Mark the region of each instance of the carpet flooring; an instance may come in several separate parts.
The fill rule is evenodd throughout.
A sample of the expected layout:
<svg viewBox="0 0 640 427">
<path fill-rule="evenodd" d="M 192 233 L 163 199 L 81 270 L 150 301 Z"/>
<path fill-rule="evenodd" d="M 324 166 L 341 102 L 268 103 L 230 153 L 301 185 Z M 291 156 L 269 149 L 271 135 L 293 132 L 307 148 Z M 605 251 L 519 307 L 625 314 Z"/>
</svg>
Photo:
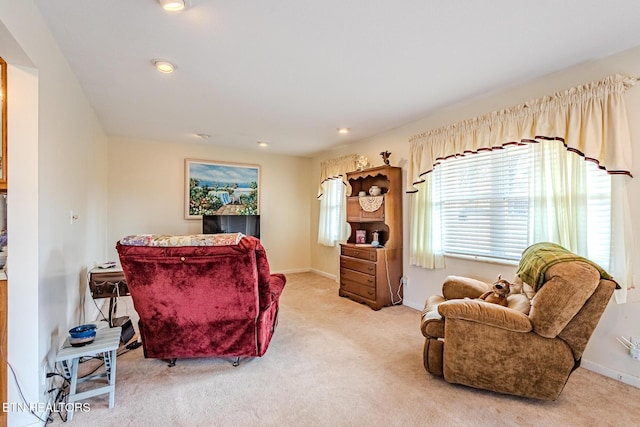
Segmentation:
<svg viewBox="0 0 640 427">
<path fill-rule="evenodd" d="M 420 312 L 404 306 L 388 307 L 378 311 L 338 296 L 338 285 L 333 281 L 313 273 L 290 274 L 282 296 L 279 323 L 267 353 L 261 358 L 243 360 L 237 368 L 225 359 L 200 359 L 178 360 L 176 366 L 170 367 L 163 361 L 143 358 L 141 347 L 118 356 L 115 407 L 109 410 L 107 395 L 86 399 L 90 410 L 76 413 L 69 425 L 80 426 L 439 426 L 621 426 L 640 425 L 640 390 L 581 368 L 574 372 L 558 400 L 547 402 L 503 395 L 450 384 L 427 373 L 422 366 L 423 338 L 419 330 Z M 97 361 L 82 363 L 82 372 L 95 369 Z M 64 425 L 56 413 L 52 425 Z"/>
</svg>

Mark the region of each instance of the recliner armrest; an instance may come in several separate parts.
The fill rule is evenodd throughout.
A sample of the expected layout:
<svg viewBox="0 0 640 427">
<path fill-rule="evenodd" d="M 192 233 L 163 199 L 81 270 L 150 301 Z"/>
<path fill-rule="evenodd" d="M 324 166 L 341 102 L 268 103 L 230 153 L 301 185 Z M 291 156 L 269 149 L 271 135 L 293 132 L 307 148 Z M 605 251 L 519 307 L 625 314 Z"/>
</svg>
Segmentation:
<svg viewBox="0 0 640 427">
<path fill-rule="evenodd" d="M 485 292 L 491 289 L 491 284 L 467 277 L 459 276 L 448 276 L 445 280 L 442 286 L 442 293 L 445 299 L 449 300 L 453 299 L 470 298 L 477 298 Z"/>
<path fill-rule="evenodd" d="M 422 312 L 421 321 L 421 326 L 420 326 L 422 333 L 425 337 L 443 337 L 442 318 L 438 311 L 438 305 L 446 300 L 443 297 L 438 295 L 432 295 L 426 301 L 425 306 Z"/>
<path fill-rule="evenodd" d="M 511 331 L 526 333 L 532 331 L 533 327 L 531 322 L 527 315 L 515 310 L 495 304 L 488 303 L 483 301 L 466 299 L 458 299 L 444 302 L 438 306 L 438 311 L 445 319 L 450 318 L 454 318 L 483 324 L 500 328 Z"/>
</svg>

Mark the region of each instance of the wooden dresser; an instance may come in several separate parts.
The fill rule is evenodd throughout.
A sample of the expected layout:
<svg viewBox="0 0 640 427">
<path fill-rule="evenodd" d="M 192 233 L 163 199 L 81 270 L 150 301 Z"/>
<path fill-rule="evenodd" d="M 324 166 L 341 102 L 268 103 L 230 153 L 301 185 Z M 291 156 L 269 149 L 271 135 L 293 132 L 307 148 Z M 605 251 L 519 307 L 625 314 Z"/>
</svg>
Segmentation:
<svg viewBox="0 0 640 427">
<path fill-rule="evenodd" d="M 367 305 L 376 311 L 385 306 L 402 303 L 402 226 L 401 167 L 382 166 L 346 174 L 351 191 L 347 199 L 347 220 L 351 227 L 351 234 L 347 242 L 341 245 L 340 266 L 340 286 L 339 295 Z M 374 208 L 362 208 L 367 203 L 361 203 L 359 193 L 365 192 L 365 197 L 369 197 L 369 189 L 373 186 L 378 186 L 382 192 L 377 201 L 381 206 Z M 370 245 L 375 231 L 379 237 L 379 243 L 383 246 L 375 247 Z M 357 230 L 365 235 L 365 243 L 356 243 Z M 370 203 L 376 200 L 370 198 Z M 378 204 L 372 203 L 374 207 Z"/>
<path fill-rule="evenodd" d="M 375 310 L 391 304 L 401 302 L 401 289 L 397 295 L 401 273 L 398 269 L 401 265 L 401 260 L 398 264 L 399 253 L 398 249 L 355 247 L 346 244 L 341 246 L 340 267 L 340 296 L 345 296 L 355 301 L 366 304 Z M 390 270 L 389 279 L 392 277 L 397 280 L 390 286 L 387 280 L 387 270 Z"/>
</svg>

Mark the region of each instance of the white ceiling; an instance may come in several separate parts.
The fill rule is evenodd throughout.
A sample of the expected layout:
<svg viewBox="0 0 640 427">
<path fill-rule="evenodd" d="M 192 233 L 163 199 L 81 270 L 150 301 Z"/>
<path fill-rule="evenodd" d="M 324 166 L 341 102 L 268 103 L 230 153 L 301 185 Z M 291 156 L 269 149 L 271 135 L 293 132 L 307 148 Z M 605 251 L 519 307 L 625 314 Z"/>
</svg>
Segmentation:
<svg viewBox="0 0 640 427">
<path fill-rule="evenodd" d="M 528 81 L 554 71 L 640 45 L 640 1 L 634 0 L 466 0 L 192 0 L 190 9 L 176 13 L 165 12 L 155 0 L 35 0 L 96 111 L 107 133 L 112 136 L 179 142 L 194 142 L 257 150 L 257 141 L 268 141 L 270 152 L 309 156 L 324 149 L 354 141 L 409 123 L 445 106 Z M 150 64 L 152 58 L 167 58 L 179 66 L 171 76 L 158 73 Z M 337 135 L 338 126 L 353 129 L 349 136 Z M 211 138 L 202 142 L 194 133 L 211 134 Z"/>
</svg>

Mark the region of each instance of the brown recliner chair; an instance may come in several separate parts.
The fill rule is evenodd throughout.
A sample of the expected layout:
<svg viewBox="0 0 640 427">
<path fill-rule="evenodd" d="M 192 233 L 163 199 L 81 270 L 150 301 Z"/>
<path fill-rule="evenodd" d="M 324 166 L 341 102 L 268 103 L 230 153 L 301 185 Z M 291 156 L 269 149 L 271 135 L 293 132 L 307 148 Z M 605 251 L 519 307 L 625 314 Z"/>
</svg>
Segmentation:
<svg viewBox="0 0 640 427">
<path fill-rule="evenodd" d="M 510 294 L 508 307 L 473 299 L 490 289 L 491 284 L 468 278 L 449 276 L 443 285 L 443 296 L 428 297 L 422 315 L 421 330 L 426 339 L 424 349 L 424 366 L 428 372 L 445 377 L 445 381 L 503 393 L 547 400 L 556 400 L 572 372 L 579 366 L 583 352 L 617 284 L 595 264 L 568 252 L 558 246 L 563 252 L 565 259 L 556 259 L 547 265 L 539 265 L 537 283 L 530 287 L 525 281 L 523 287 L 526 292 Z M 518 273 L 521 278 L 531 279 L 522 273 L 525 255 L 541 260 L 537 245 L 533 245 L 524 252 Z M 515 282 L 522 283 L 517 276 Z"/>
</svg>

